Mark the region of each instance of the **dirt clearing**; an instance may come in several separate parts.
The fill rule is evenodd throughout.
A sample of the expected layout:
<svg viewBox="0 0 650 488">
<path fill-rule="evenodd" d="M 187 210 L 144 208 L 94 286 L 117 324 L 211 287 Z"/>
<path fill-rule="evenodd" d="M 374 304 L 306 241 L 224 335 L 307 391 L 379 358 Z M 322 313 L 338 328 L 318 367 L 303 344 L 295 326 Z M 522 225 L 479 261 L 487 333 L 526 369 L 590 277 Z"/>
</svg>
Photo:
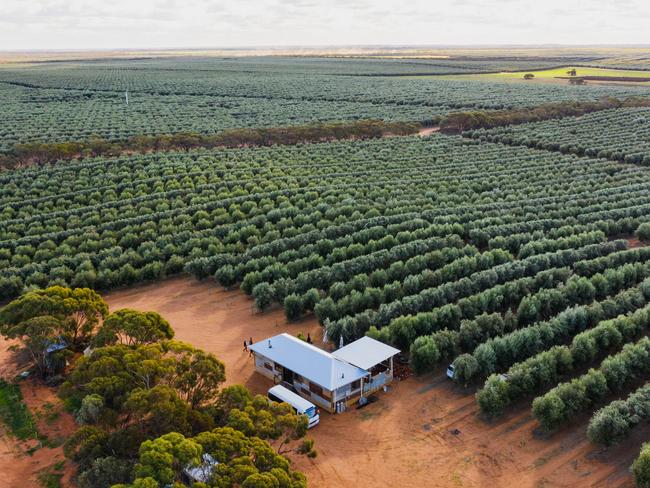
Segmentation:
<svg viewBox="0 0 650 488">
<path fill-rule="evenodd" d="M 473 395 L 452 385 L 440 374 L 421 378 L 412 378 L 393 384 L 389 392 L 377 394 L 378 401 L 360 410 L 353 410 L 340 415 L 322 414 L 321 424 L 308 434 L 315 439 L 319 456 L 313 460 L 302 457 L 294 457 L 295 466 L 308 476 L 310 486 L 319 487 L 389 486 L 394 487 L 522 487 L 633 486 L 628 469 L 650 429 L 644 426 L 621 446 L 603 452 L 588 442 L 585 435 L 586 418 L 558 434 L 547 438 L 536 431 L 538 424 L 531 418 L 529 404 L 522 405 L 499 422 L 487 423 L 478 417 Z M 314 319 L 288 325 L 280 308 L 260 315 L 252 313 L 252 301 L 238 290 L 224 291 L 209 281 L 199 282 L 182 277 L 154 284 L 110 293 L 105 297 L 112 311 L 123 307 L 157 311 L 168 319 L 176 332 L 176 337 L 212 352 L 225 362 L 229 384 L 243 383 L 255 392 L 264 393 L 271 383 L 254 372 L 250 359 L 243 350 L 243 340 L 252 336 L 254 341 L 282 332 L 311 334 L 316 343 L 322 345 L 321 330 Z"/>
<path fill-rule="evenodd" d="M 421 137 L 425 137 L 437 132 L 440 130 L 438 126 L 434 126 L 436 127 L 426 127 L 422 128 L 418 131 L 418 135 Z"/>
<path fill-rule="evenodd" d="M 0 425 L 0 488 L 36 488 L 44 486 L 39 477 L 47 473 L 58 473 L 62 475 L 61 486 L 67 487 L 72 486 L 73 465 L 64 458 L 62 443 L 78 428 L 71 416 L 63 411 L 63 407 L 53 388 L 48 387 L 36 380 L 27 380 L 20 383 L 23 398 L 36 422 L 38 432 L 47 439 L 41 440 L 32 439 L 25 441 L 18 441 L 7 432 L 4 425 Z M 0 359 L 4 364 L 7 354 L 0 354 Z"/>
<path fill-rule="evenodd" d="M 256 342 L 276 334 L 286 332 L 296 335 L 301 332 L 305 335 L 310 334 L 315 344 L 322 346 L 322 330 L 315 319 L 290 324 L 286 323 L 283 310 L 279 307 L 263 314 L 254 313 L 253 302 L 238 289 L 225 291 L 210 281 L 201 282 L 185 278 L 176 278 L 145 286 L 113 292 L 104 296 L 112 312 L 123 307 L 144 311 L 156 311 L 169 321 L 175 331 L 175 338 L 216 354 L 226 364 L 227 384 L 243 384 L 260 392 L 266 380 L 260 375 L 253 375 L 252 359 L 243 349 L 243 341 L 251 338 Z"/>
</svg>

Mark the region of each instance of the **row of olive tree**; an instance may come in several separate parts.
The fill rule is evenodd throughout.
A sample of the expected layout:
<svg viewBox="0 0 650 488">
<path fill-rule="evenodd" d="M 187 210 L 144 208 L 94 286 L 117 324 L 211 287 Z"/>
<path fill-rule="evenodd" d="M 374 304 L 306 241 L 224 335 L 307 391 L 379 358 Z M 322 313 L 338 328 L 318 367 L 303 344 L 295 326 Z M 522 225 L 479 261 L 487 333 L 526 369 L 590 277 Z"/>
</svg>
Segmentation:
<svg viewBox="0 0 650 488">
<path fill-rule="evenodd" d="M 551 348 L 569 341 L 577 334 L 596 325 L 603 320 L 612 319 L 621 314 L 626 314 L 644 306 L 650 295 L 650 280 L 646 280 L 639 285 L 623 291 L 612 297 L 587 305 L 575 306 L 564 311 L 548 321 L 539 322 L 501 336 L 492 338 L 480 345 L 470 354 L 462 354 L 454 360 L 454 364 L 458 382 L 465 384 L 492 375 L 499 371 L 504 371 L 514 365 Z M 495 409 L 486 407 L 486 411 Z"/>
<path fill-rule="evenodd" d="M 547 233 L 555 229 L 560 229 L 566 226 L 585 226 L 594 225 L 610 237 L 634 233 L 640 223 L 647 221 L 647 206 L 639 200 L 639 204 L 635 204 L 627 208 L 613 208 L 604 211 L 582 206 L 579 211 L 566 208 L 566 215 L 562 212 L 554 218 L 544 218 L 540 215 L 538 219 L 529 219 L 523 222 L 517 221 L 510 223 L 496 224 L 482 227 L 478 226 L 471 228 L 469 232 L 471 242 L 481 248 L 489 246 L 490 240 L 498 237 L 540 231 Z M 602 209 L 603 204 L 595 200 L 594 207 Z"/>
<path fill-rule="evenodd" d="M 372 308 L 377 308 L 383 303 L 387 303 L 418 292 L 425 288 L 436 286 L 442 282 L 454 279 L 453 268 L 461 267 L 461 263 L 470 266 L 474 262 L 469 259 L 478 256 L 478 250 L 473 246 L 468 245 L 460 249 L 455 247 L 438 250 L 391 264 L 389 268 L 376 270 L 369 275 L 360 273 L 347 282 L 337 282 L 330 286 L 327 297 L 320 302 L 314 312 L 322 325 L 327 318 L 331 321 Z"/>
<path fill-rule="evenodd" d="M 274 300 L 284 304 L 288 319 L 296 318 L 308 310 L 312 310 L 316 303 L 312 303 L 308 298 L 314 293 L 310 290 L 328 290 L 331 285 L 336 282 L 349 280 L 359 273 L 369 273 L 378 269 L 387 269 L 391 263 L 402 260 L 437 249 L 443 249 L 449 247 L 462 247 L 463 243 L 459 236 L 451 235 L 443 238 L 438 237 L 421 240 L 417 240 L 396 246 L 390 249 L 382 250 L 328 266 L 301 273 L 295 280 L 287 279 L 281 279 L 270 285 Z M 260 283 L 256 286 L 257 294 L 263 289 L 266 293 L 267 287 L 259 288 L 264 284 Z M 295 309 L 295 313 L 290 312 Z"/>
<path fill-rule="evenodd" d="M 571 305 L 587 303 L 594 299 L 601 300 L 607 296 L 637 283 L 650 274 L 650 266 L 638 263 L 625 265 L 619 268 L 609 269 L 602 273 L 598 273 L 590 278 L 581 277 L 574 275 L 567 281 L 565 286 L 551 289 L 544 288 L 534 294 L 525 296 L 519 303 L 514 314 L 509 309 L 504 318 L 499 314 L 483 314 L 472 320 L 463 320 L 458 329 L 444 329 L 430 335 L 440 361 L 453 359 L 460 354 L 470 352 L 488 339 L 500 336 L 535 322 L 548 319 Z M 428 358 L 423 358 L 422 364 L 435 364 Z M 418 348 L 412 348 L 412 358 L 419 354 Z M 427 351 L 434 351 L 430 346 Z"/>
<path fill-rule="evenodd" d="M 322 323 L 327 319 L 331 321 L 350 315 L 354 315 L 368 309 L 373 309 L 385 304 L 403 300 L 407 297 L 417 295 L 424 290 L 435 288 L 445 283 L 453 282 L 479 271 L 491 269 L 495 266 L 511 261 L 513 257 L 505 251 L 501 250 L 490 251 L 480 254 L 475 254 L 473 246 L 468 248 L 471 255 L 467 255 L 467 245 L 464 249 L 450 248 L 443 250 L 445 259 L 438 268 L 428 269 L 416 274 L 408 274 L 409 270 L 399 265 L 405 276 L 383 288 L 365 288 L 362 293 L 355 290 L 336 302 L 329 297 L 320 304 L 316 311 L 317 316 Z M 354 279 L 349 284 L 354 285 Z"/>
<path fill-rule="evenodd" d="M 586 245 L 605 241 L 607 237 L 602 231 L 597 230 L 585 233 L 573 235 L 568 237 L 550 238 L 545 238 L 536 240 L 532 240 L 520 247 L 518 257 L 521 259 L 534 255 L 564 249 L 577 248 Z"/>
<path fill-rule="evenodd" d="M 646 384 L 631 394 L 624 400 L 616 400 L 594 413 L 589 423 L 587 434 L 590 440 L 601 445 L 608 446 L 618 442 L 629 436 L 632 430 L 642 422 L 650 420 L 650 384 Z"/>
<path fill-rule="evenodd" d="M 569 346 L 555 346 L 511 367 L 506 374 L 507 380 L 501 385 L 501 376 L 493 375 L 488 378 L 484 388 L 477 393 L 476 398 L 482 412 L 494 416 L 519 399 L 539 391 L 556 383 L 561 377 L 602 357 L 611 352 L 619 349 L 628 342 L 636 338 L 650 327 L 650 307 L 646 306 L 629 315 L 603 321 L 594 327 L 576 335 Z"/>
<path fill-rule="evenodd" d="M 376 226 L 371 229 L 363 229 L 352 234 L 347 234 L 334 239 L 321 239 L 314 243 L 301 246 L 297 249 L 286 250 L 276 256 L 270 255 L 239 262 L 231 268 L 232 277 L 237 281 L 241 281 L 241 288 L 250 295 L 254 286 L 262 282 L 271 283 L 280 278 L 296 278 L 300 273 L 319 267 L 328 266 L 366 254 L 389 248 L 412 241 L 432 237 L 441 237 L 451 234 L 451 226 L 432 225 L 421 219 L 388 226 Z M 215 274 L 215 278 L 224 285 L 220 277 L 224 272 L 220 267 Z"/>
<path fill-rule="evenodd" d="M 454 303 L 448 303 L 435 308 L 429 312 L 421 312 L 416 315 L 397 318 L 391 322 L 390 326 L 379 329 L 373 326 L 369 326 L 369 333 L 384 341 L 393 343 L 399 347 L 407 349 L 413 344 L 416 339 L 426 335 L 430 339 L 431 334 L 445 329 L 454 331 L 460 328 L 463 320 L 473 318 L 484 313 L 502 312 L 516 305 L 527 293 L 535 292 L 543 288 L 553 288 L 565 282 L 571 274 L 568 268 L 553 268 L 542 271 L 531 277 L 518 278 L 492 287 L 474 294 L 465 292 L 471 289 L 467 282 L 461 283 L 466 286 L 460 294 L 469 296 L 461 298 Z M 454 294 L 447 294 L 442 301 L 453 300 Z M 345 319 L 332 325 L 345 324 Z"/>
<path fill-rule="evenodd" d="M 482 306 L 474 300 L 482 292 L 489 294 L 489 290 L 501 284 L 507 288 L 509 283 L 513 283 L 511 288 L 517 288 L 522 282 L 516 280 L 529 276 L 533 276 L 546 269 L 569 266 L 578 261 L 606 255 L 626 248 L 626 241 L 614 241 L 605 243 L 593 244 L 577 249 L 562 250 L 504 263 L 449 283 L 445 283 L 437 287 L 426 289 L 415 295 L 381 305 L 377 311 L 370 310 L 341 319 L 334 324 L 334 330 L 344 330 L 346 337 L 354 338 L 354 334 L 364 333 L 372 326 L 380 328 L 383 340 L 393 342 L 401 348 L 408 348 L 416 337 L 432 333 L 446 327 L 445 318 L 450 315 L 457 321 L 456 327 L 463 318 L 470 318 L 483 312 L 496 311 L 494 304 L 488 303 Z M 517 293 L 508 289 L 507 295 L 517 302 L 529 292 L 520 289 Z M 466 313 L 460 314 L 453 311 L 461 308 L 473 308 L 473 314 Z M 447 304 L 451 306 L 444 309 L 445 316 L 441 316 L 442 307 Z"/>
<path fill-rule="evenodd" d="M 604 360 L 598 369 L 591 369 L 585 374 L 568 382 L 560 384 L 542 396 L 535 399 L 533 403 L 532 414 L 545 429 L 554 429 L 569 421 L 601 400 L 610 392 L 620 392 L 629 386 L 647 377 L 650 372 L 650 338 L 645 337 L 633 344 L 626 344 L 621 352 Z"/>
<path fill-rule="evenodd" d="M 493 237 L 488 240 L 487 245 L 488 249 L 505 249 L 515 255 L 517 255 L 523 246 L 533 241 L 545 239 L 551 239 L 568 238 L 580 234 L 600 231 L 608 235 L 609 226 L 604 222 L 568 225 L 546 231 L 540 229 L 530 232 L 522 232 L 510 233 Z"/>
</svg>

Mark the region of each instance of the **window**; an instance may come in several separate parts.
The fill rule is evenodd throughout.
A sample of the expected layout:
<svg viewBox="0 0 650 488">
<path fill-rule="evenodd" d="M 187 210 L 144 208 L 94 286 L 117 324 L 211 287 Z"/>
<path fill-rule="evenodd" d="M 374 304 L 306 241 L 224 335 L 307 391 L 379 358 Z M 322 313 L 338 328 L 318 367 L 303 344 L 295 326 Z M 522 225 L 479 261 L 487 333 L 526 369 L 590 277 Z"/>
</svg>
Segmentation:
<svg viewBox="0 0 650 488">
<path fill-rule="evenodd" d="M 353 382 L 352 382 L 350 386 L 352 391 L 356 390 L 360 388 L 360 384 L 361 384 L 360 380 L 358 380 Z"/>
<path fill-rule="evenodd" d="M 309 389 L 311 392 L 316 394 L 320 396 L 323 396 L 323 391 L 321 387 L 311 382 L 309 384 Z"/>
<path fill-rule="evenodd" d="M 307 396 L 311 396 L 311 392 L 307 389 L 302 387 L 300 389 L 303 394 Z"/>
<path fill-rule="evenodd" d="M 303 380 L 302 376 L 301 376 L 296 373 L 295 372 L 293 376 L 294 380 L 294 381 L 302 383 L 303 381 Z"/>
<path fill-rule="evenodd" d="M 269 371 L 273 371 L 273 367 L 267 362 L 264 363 L 264 368 L 268 369 Z"/>
</svg>

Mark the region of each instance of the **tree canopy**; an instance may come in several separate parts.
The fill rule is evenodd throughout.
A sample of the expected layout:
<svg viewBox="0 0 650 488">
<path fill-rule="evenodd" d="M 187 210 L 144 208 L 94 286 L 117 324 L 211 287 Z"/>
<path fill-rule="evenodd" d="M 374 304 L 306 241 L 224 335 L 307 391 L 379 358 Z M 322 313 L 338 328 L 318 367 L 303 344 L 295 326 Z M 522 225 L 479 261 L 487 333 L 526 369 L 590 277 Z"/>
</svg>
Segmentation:
<svg viewBox="0 0 650 488">
<path fill-rule="evenodd" d="M 52 372 L 51 363 L 47 362 L 53 346 L 68 346 L 73 350 L 81 350 L 89 343 L 97 326 L 108 315 L 108 307 L 99 294 L 89 288 L 68 288 L 55 286 L 40 290 L 29 291 L 0 309 L 0 333 L 9 338 L 19 339 L 31 355 L 40 374 L 44 376 Z"/>
<path fill-rule="evenodd" d="M 167 339 L 172 339 L 174 336 L 174 332 L 170 325 L 161 315 L 156 312 L 144 312 L 128 309 L 122 309 L 111 313 L 103 323 L 96 336 L 93 342 L 96 345 L 109 345 L 119 343 L 129 345 L 138 345 L 151 343 Z"/>
</svg>

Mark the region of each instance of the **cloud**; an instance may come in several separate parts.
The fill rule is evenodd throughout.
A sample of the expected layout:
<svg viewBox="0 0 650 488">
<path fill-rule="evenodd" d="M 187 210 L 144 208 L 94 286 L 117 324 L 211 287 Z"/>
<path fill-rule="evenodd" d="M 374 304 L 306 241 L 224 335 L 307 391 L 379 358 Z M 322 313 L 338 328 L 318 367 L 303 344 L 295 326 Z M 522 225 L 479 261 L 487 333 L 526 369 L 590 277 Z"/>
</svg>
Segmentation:
<svg viewBox="0 0 650 488">
<path fill-rule="evenodd" d="M 647 43 L 647 20 L 650 16 L 650 3 L 645 0 L 573 0 L 423 0 L 208 0 L 114 0 L 110 2 L 87 0 L 0 0 L 0 46 L 5 49 L 73 48 L 220 47 L 272 45 L 393 44 L 479 44 Z"/>
</svg>

